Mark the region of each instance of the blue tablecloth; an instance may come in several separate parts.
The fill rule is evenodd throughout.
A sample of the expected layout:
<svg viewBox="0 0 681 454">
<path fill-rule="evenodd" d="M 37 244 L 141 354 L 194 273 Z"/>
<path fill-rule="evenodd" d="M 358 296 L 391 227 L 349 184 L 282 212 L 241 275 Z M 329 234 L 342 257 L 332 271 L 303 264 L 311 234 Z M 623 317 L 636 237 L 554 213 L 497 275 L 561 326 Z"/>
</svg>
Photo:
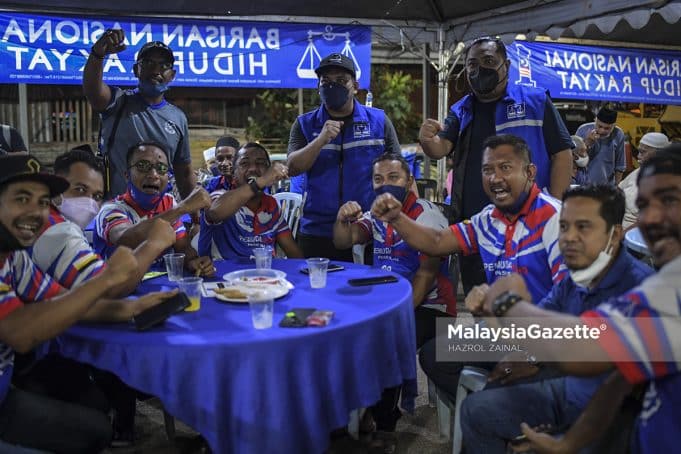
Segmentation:
<svg viewBox="0 0 681 454">
<path fill-rule="evenodd" d="M 360 265 L 346 264 L 346 270 L 329 274 L 326 289 L 311 289 L 307 276 L 299 272 L 305 261 L 276 259 L 272 267 L 288 273 L 287 278 L 296 288 L 275 303 L 273 329 L 255 330 L 252 326 L 248 305 L 224 303 L 212 298 L 203 298 L 200 311 L 173 316 L 162 326 L 140 334 L 126 324 L 110 325 L 77 325 L 58 338 L 58 347 L 63 355 L 115 373 L 124 381 L 135 388 L 159 397 L 167 411 L 199 431 L 206 439 L 215 453 L 321 453 L 327 448 L 330 430 L 347 425 L 350 410 L 369 406 L 379 400 L 383 388 L 404 384 L 414 392 L 416 375 L 414 322 L 410 283 L 400 277 L 398 283 L 365 287 L 349 287 L 347 279 L 385 273 Z M 298 306 L 332 310 L 336 313 L 330 325 L 324 328 L 279 328 L 278 323 L 287 311 Z M 254 267 L 252 262 L 217 262 L 218 277 L 231 270 Z M 166 278 L 156 278 L 142 284 L 139 290 L 145 292 L 171 287 Z"/>
</svg>

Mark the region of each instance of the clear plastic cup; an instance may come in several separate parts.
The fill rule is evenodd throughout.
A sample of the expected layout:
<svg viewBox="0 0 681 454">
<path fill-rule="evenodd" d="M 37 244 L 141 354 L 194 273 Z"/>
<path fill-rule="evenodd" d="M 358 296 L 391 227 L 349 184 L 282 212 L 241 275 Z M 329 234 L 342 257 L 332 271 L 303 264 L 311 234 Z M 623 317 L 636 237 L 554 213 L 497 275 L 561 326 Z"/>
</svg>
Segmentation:
<svg viewBox="0 0 681 454">
<path fill-rule="evenodd" d="M 164 259 L 169 281 L 175 282 L 180 280 L 183 276 L 183 269 L 185 254 L 181 253 L 172 253 L 164 255 Z"/>
<path fill-rule="evenodd" d="M 329 259 L 325 258 L 318 257 L 315 257 L 307 259 L 307 263 L 309 272 L 309 279 L 311 288 L 323 288 L 326 286 L 327 274 Z"/>
<path fill-rule="evenodd" d="M 253 253 L 255 260 L 256 269 L 271 269 L 272 265 L 272 247 L 268 245 L 269 246 L 264 246 L 253 249 Z"/>
<path fill-rule="evenodd" d="M 252 318 L 252 323 L 255 329 L 267 329 L 272 327 L 273 315 L 273 306 L 274 300 L 272 294 L 265 290 L 260 290 L 256 291 L 248 292 L 248 301 Z"/>
<path fill-rule="evenodd" d="M 186 311 L 196 311 L 200 309 L 201 299 L 201 292 L 203 280 L 201 277 L 187 277 L 179 280 L 178 282 L 180 290 L 186 294 L 190 301 L 191 305 L 184 310 Z"/>
</svg>

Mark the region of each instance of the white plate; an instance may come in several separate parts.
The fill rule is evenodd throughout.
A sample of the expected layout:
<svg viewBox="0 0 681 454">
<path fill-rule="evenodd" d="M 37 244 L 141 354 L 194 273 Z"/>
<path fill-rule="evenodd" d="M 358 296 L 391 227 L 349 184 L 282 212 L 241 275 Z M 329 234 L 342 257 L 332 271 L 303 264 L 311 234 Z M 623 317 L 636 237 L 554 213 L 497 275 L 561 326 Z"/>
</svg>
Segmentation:
<svg viewBox="0 0 681 454">
<path fill-rule="evenodd" d="M 294 287 L 291 283 L 284 279 L 279 279 L 277 284 L 273 284 L 270 280 L 266 283 L 258 282 L 250 282 L 245 284 L 229 285 L 229 283 L 224 283 L 224 288 L 234 288 L 245 294 L 255 291 L 262 290 L 266 290 L 272 294 L 274 299 L 280 298 L 286 295 Z M 237 303 L 248 303 L 247 297 L 241 298 L 232 298 L 215 292 L 214 289 L 217 288 L 217 283 L 211 283 L 210 288 L 206 285 L 204 289 L 206 296 L 214 297 L 222 301 Z"/>
</svg>

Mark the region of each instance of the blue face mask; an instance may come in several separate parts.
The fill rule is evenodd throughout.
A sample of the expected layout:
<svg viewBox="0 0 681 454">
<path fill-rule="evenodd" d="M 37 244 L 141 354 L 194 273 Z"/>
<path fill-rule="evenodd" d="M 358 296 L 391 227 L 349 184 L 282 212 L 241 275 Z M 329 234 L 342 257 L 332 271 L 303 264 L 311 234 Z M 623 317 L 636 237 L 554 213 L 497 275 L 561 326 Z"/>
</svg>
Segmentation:
<svg viewBox="0 0 681 454">
<path fill-rule="evenodd" d="M 384 185 L 374 190 L 376 196 L 386 193 L 393 195 L 398 201 L 402 202 L 405 200 L 408 191 L 406 187 L 397 186 L 391 185 Z"/>
<path fill-rule="evenodd" d="M 219 170 L 217 165 L 214 165 L 210 166 L 211 175 L 216 176 L 220 176 L 221 174 Z"/>
<path fill-rule="evenodd" d="M 160 202 L 167 191 L 167 187 L 163 191 L 156 194 L 148 194 L 140 190 L 132 184 L 129 180 L 127 187 L 130 194 L 134 201 L 143 209 L 149 211 L 153 210 Z"/>
<path fill-rule="evenodd" d="M 144 97 L 151 98 L 155 98 L 161 95 L 170 89 L 166 83 L 155 84 L 150 81 L 140 80 L 138 85 L 139 93 Z"/>
<path fill-rule="evenodd" d="M 332 82 L 330 83 L 321 85 L 319 90 L 321 99 L 324 105 L 331 110 L 339 110 L 344 106 L 348 99 L 349 91 L 345 86 Z"/>
</svg>

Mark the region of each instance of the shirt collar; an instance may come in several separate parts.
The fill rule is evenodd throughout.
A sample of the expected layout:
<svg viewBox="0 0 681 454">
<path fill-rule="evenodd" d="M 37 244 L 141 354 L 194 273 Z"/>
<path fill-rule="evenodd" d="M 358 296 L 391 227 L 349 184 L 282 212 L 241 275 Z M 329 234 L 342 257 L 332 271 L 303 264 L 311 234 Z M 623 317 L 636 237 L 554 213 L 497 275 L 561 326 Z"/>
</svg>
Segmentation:
<svg viewBox="0 0 681 454">
<path fill-rule="evenodd" d="M 507 225 L 511 225 L 516 223 L 519 218 L 524 217 L 528 215 L 531 207 L 541 192 L 538 187 L 535 183 L 533 183 L 528 197 L 518 213 L 509 220 L 502 211 L 495 207 L 491 214 L 492 217 L 500 220 Z"/>
<path fill-rule="evenodd" d="M 417 199 L 416 195 L 410 190 L 407 193 L 406 199 L 402 205 L 402 212 L 406 214 L 410 211 L 414 204 L 416 203 Z"/>
</svg>

